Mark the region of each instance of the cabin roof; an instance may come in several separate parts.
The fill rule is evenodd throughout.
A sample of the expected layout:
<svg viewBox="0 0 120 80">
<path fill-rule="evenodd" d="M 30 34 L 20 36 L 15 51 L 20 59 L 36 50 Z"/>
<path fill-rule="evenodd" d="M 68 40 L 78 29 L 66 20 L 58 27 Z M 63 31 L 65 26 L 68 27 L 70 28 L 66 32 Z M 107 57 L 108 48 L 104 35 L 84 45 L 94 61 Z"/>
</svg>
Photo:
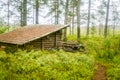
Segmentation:
<svg viewBox="0 0 120 80">
<path fill-rule="evenodd" d="M 60 30 L 68 26 L 66 25 L 32 25 L 28 26 L 22 27 L 6 33 L 0 34 L 0 42 L 5 43 L 16 44 L 21 45 L 34 40 L 44 37 L 50 34 Z"/>
</svg>

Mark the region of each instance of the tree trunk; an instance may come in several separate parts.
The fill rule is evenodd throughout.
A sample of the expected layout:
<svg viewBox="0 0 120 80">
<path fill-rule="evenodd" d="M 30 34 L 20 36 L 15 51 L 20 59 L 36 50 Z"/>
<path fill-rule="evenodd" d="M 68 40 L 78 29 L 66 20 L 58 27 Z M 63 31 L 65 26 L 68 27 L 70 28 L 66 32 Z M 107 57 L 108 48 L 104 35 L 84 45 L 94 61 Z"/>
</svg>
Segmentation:
<svg viewBox="0 0 120 80">
<path fill-rule="evenodd" d="M 32 16 L 33 20 L 33 25 L 35 21 L 35 13 L 34 8 L 35 10 L 35 4 L 33 0 L 33 13 L 32 11 L 33 15 L 33 18 Z"/>
<path fill-rule="evenodd" d="M 35 5 L 36 9 L 36 24 L 39 24 L 39 0 L 36 0 L 35 4 L 36 2 L 36 7 Z"/>
<path fill-rule="evenodd" d="M 59 0 L 57 0 L 57 17 L 56 22 L 57 20 L 56 24 L 59 24 Z"/>
<path fill-rule="evenodd" d="M 34 2 L 33 0 L 33 25 L 35 20 L 34 19 L 35 12 L 34 11 L 34 5 L 35 7 Z"/>
<path fill-rule="evenodd" d="M 78 0 L 77 7 L 77 13 L 76 11 L 77 15 L 77 39 L 79 43 L 80 41 L 80 4 L 81 0 Z"/>
<path fill-rule="evenodd" d="M 24 27 L 27 23 L 27 0 L 23 0 L 23 25 Z"/>
<path fill-rule="evenodd" d="M 10 5 L 10 4 L 9 0 L 8 1 L 8 16 L 7 14 L 8 20 L 8 25 L 9 27 L 9 22 L 10 16 L 9 15 L 10 9 L 9 11 Z"/>
<path fill-rule="evenodd" d="M 90 17 L 91 11 L 90 13 L 91 9 L 91 0 L 89 0 L 88 13 L 88 17 L 87 28 L 86 37 L 90 36 L 89 35 L 89 31 L 90 21 Z"/>
<path fill-rule="evenodd" d="M 107 10 L 106 17 L 105 25 L 104 32 L 104 37 L 106 38 L 107 37 L 108 29 L 108 22 L 109 12 L 109 8 L 110 0 L 108 0 L 107 7 L 106 12 Z"/>
<path fill-rule="evenodd" d="M 114 20 L 113 32 L 113 37 L 115 34 L 115 30 L 116 24 L 115 26 L 115 22 Z"/>
<path fill-rule="evenodd" d="M 59 0 L 55 0 L 54 4 L 55 2 L 55 24 L 59 24 Z"/>
<path fill-rule="evenodd" d="M 101 36 L 101 31 L 102 27 L 101 29 L 102 26 L 100 22 L 99 26 L 98 31 L 99 36 Z"/>
<path fill-rule="evenodd" d="M 21 5 L 21 9 L 22 7 L 21 12 L 21 26 L 25 26 L 27 23 L 27 0 L 23 0 L 23 3 Z"/>
<path fill-rule="evenodd" d="M 67 24 L 68 22 L 68 10 L 69 12 L 68 8 L 69 4 L 69 0 L 66 0 L 65 13 L 65 17 L 64 24 Z"/>
<path fill-rule="evenodd" d="M 21 0 L 20 11 L 20 26 L 23 26 L 23 11 L 22 9 L 23 5 L 22 7 L 23 2 Z"/>
<path fill-rule="evenodd" d="M 69 34 L 72 35 L 72 24 L 73 18 L 72 20 L 73 16 L 73 12 L 72 15 L 68 16 L 70 17 L 69 21 L 68 21 L 70 25 L 69 30 Z M 72 12 L 73 8 L 72 5 L 69 10 Z"/>
<path fill-rule="evenodd" d="M 72 21 L 72 16 L 70 16 L 70 20 L 69 24 L 70 22 L 69 30 L 69 34 L 72 35 L 72 23 L 71 25 Z"/>
<path fill-rule="evenodd" d="M 73 14 L 72 19 L 72 34 L 74 34 L 74 22 L 75 18 Z M 73 13 L 74 15 L 74 10 L 75 8 L 73 6 Z"/>
<path fill-rule="evenodd" d="M 66 0 L 65 13 L 65 17 L 64 24 L 67 24 L 68 22 L 68 10 L 69 12 L 68 8 L 69 4 L 69 0 Z M 67 41 L 67 37 L 66 39 L 67 35 L 67 28 L 65 28 L 64 31 L 64 36 L 63 41 Z"/>
</svg>

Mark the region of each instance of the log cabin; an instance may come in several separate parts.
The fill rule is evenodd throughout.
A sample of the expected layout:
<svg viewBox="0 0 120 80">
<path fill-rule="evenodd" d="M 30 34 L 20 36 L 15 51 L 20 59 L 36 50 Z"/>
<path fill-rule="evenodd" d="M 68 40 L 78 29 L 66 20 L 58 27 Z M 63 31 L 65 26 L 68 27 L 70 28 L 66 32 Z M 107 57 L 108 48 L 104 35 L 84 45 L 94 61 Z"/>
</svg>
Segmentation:
<svg viewBox="0 0 120 80">
<path fill-rule="evenodd" d="M 9 47 L 14 48 L 24 48 L 24 49 L 28 47 L 30 48 L 31 47 L 36 50 L 49 49 L 54 48 L 58 48 L 62 47 L 62 30 L 68 27 L 68 25 L 31 25 L 29 26 L 21 27 L 12 31 L 6 33 L 0 34 L 0 47 L 4 47 L 5 48 Z"/>
</svg>

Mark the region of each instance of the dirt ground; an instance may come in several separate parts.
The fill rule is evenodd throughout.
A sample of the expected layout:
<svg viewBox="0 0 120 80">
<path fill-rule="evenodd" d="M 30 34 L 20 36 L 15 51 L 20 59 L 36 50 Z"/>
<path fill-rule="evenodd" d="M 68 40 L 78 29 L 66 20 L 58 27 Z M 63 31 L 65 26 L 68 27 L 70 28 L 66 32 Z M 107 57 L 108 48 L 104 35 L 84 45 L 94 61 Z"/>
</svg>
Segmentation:
<svg viewBox="0 0 120 80">
<path fill-rule="evenodd" d="M 96 67 L 98 68 L 95 69 L 94 76 L 93 80 L 106 80 L 106 70 L 105 66 L 101 65 L 100 63 L 96 63 L 95 66 Z"/>
</svg>

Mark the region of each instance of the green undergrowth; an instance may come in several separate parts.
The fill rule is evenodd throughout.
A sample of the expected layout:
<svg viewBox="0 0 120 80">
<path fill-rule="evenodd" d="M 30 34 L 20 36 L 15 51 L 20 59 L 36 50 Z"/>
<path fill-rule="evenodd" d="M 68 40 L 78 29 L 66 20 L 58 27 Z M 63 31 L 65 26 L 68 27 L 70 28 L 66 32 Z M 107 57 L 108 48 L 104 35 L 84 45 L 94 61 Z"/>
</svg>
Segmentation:
<svg viewBox="0 0 120 80">
<path fill-rule="evenodd" d="M 105 45 L 104 46 L 106 47 L 104 51 L 104 54 L 107 53 L 105 56 L 106 59 L 103 59 L 106 61 L 103 61 L 109 65 L 105 66 L 107 67 L 107 78 L 110 80 L 120 80 L 120 72 L 119 74 L 120 70 L 120 35 L 118 36 L 113 37 L 115 38 L 111 38 L 107 39 L 107 41 Z"/>
<path fill-rule="evenodd" d="M 94 64 L 94 57 L 91 55 L 82 54 L 78 53 L 74 53 L 64 52 L 63 50 L 55 51 L 57 50 L 52 50 L 48 52 L 49 51 L 32 51 L 28 52 L 24 50 L 25 51 L 19 50 L 13 54 L 11 53 L 8 54 L 4 51 L 0 51 L 0 80 L 91 80 L 93 78 Z"/>
<path fill-rule="evenodd" d="M 1 34 L 7 31 L 8 29 L 8 27 L 4 26 L 5 27 L 0 27 L 0 34 Z"/>
<path fill-rule="evenodd" d="M 85 48 L 85 52 L 78 52 L 76 53 L 66 52 L 62 50 L 58 50 L 42 51 L 38 51 L 30 50 L 29 52 L 26 50 L 18 50 L 13 53 L 11 53 L 10 54 L 11 50 L 13 51 L 14 49 L 6 50 L 9 52 L 6 52 L 2 50 L 0 50 L 0 80 L 43 80 L 92 80 L 94 75 L 94 65 L 97 61 L 106 67 L 106 74 L 107 80 L 120 80 L 120 39 L 120 35 L 115 35 L 114 37 L 112 36 L 108 36 L 107 38 L 96 36 L 91 36 L 88 38 L 81 36 L 81 42 L 84 46 Z M 76 35 L 71 35 L 67 37 L 68 41 L 78 42 L 75 40 L 77 40 Z"/>
<path fill-rule="evenodd" d="M 73 34 L 75 35 L 67 35 L 67 40 L 70 41 L 75 41 L 75 43 L 77 39 L 77 35 Z"/>
<path fill-rule="evenodd" d="M 101 63 L 102 66 L 103 64 L 106 68 L 106 76 L 107 80 L 120 80 L 120 35 L 118 34 L 114 35 L 115 36 L 111 35 L 110 35 L 106 38 L 105 38 L 102 36 L 89 36 L 89 38 L 87 38 L 83 36 L 81 37 L 81 41 L 82 43 L 85 47 L 85 53 L 88 54 L 93 55 L 95 59 L 96 64 L 97 63 Z M 68 38 L 69 39 L 73 41 L 77 40 L 76 39 L 76 36 L 75 35 L 71 37 L 69 35 Z"/>
<path fill-rule="evenodd" d="M 119 71 L 120 73 L 120 63 L 119 65 L 120 59 L 120 35 L 115 35 L 117 36 L 112 37 L 114 36 L 110 36 L 106 38 L 98 37 L 92 37 L 91 39 L 91 37 L 88 39 L 84 39 L 83 41 L 87 51 L 87 55 L 88 54 L 94 55 L 95 59 L 95 61 L 100 63 L 106 67 L 106 76 L 108 80 L 119 80 L 120 78 L 119 74 L 120 75 Z"/>
</svg>

